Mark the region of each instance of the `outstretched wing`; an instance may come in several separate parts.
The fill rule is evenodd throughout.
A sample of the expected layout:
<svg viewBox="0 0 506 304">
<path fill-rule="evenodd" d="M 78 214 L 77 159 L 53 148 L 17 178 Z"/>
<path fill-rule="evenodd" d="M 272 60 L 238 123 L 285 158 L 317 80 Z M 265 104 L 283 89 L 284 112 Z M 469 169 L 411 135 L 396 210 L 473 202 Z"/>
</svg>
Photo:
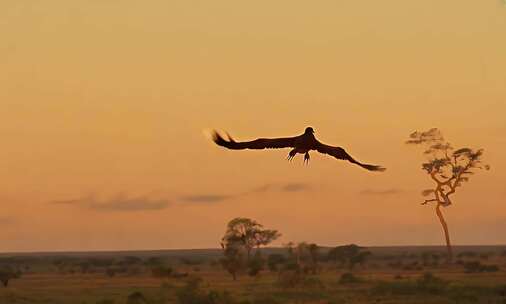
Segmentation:
<svg viewBox="0 0 506 304">
<path fill-rule="evenodd" d="M 338 159 L 342 160 L 346 160 L 350 162 L 358 165 L 368 170 L 373 171 L 385 171 L 385 168 L 376 165 L 364 164 L 361 163 L 352 158 L 344 149 L 340 147 L 336 147 L 327 145 L 320 142 L 317 142 L 316 146 L 316 150 L 321 153 L 330 155 Z"/>
<path fill-rule="evenodd" d="M 283 138 L 271 138 L 273 139 L 265 138 L 260 138 L 252 141 L 240 142 L 234 141 L 227 133 L 228 141 L 215 131 L 213 133 L 213 140 L 217 145 L 225 147 L 229 149 L 237 150 L 248 149 L 255 149 L 278 148 L 283 148 L 294 147 L 294 144 L 297 137 Z"/>
</svg>

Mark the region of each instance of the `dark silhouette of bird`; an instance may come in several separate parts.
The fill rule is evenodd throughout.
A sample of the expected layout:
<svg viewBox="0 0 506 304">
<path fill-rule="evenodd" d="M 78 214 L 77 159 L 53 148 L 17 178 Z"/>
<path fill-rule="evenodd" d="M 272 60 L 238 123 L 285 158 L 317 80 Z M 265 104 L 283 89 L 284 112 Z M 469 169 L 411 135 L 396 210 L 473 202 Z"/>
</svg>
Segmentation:
<svg viewBox="0 0 506 304">
<path fill-rule="evenodd" d="M 341 160 L 346 160 L 361 167 L 371 171 L 383 171 L 386 169 L 380 166 L 360 163 L 350 156 L 343 148 L 324 144 L 318 141 L 314 135 L 314 131 L 312 127 L 307 127 L 302 135 L 293 137 L 277 138 L 260 138 L 252 141 L 236 142 L 227 132 L 228 140 L 224 139 L 218 132 L 214 131 L 213 134 L 213 141 L 218 145 L 232 150 L 253 149 L 268 149 L 289 148 L 293 148 L 289 153 L 287 158 L 290 162 L 294 158 L 297 153 L 304 154 L 304 163 L 308 164 L 310 158 L 309 151 L 314 150 L 324 154 L 327 154 Z"/>
</svg>

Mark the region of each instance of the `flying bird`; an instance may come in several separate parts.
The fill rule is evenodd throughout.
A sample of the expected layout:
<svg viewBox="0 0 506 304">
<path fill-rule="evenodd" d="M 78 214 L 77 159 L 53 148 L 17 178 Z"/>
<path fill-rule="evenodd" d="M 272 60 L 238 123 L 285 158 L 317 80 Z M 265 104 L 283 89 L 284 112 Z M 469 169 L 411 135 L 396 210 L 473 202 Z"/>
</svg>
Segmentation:
<svg viewBox="0 0 506 304">
<path fill-rule="evenodd" d="M 314 131 L 312 127 L 307 127 L 302 135 L 293 137 L 277 138 L 261 138 L 251 141 L 237 142 L 227 133 L 228 140 L 224 139 L 218 132 L 214 131 L 213 134 L 213 141 L 218 145 L 232 150 L 255 149 L 268 149 L 293 148 L 289 153 L 287 158 L 290 162 L 295 157 L 297 153 L 304 154 L 304 163 L 308 164 L 310 158 L 309 151 L 314 150 L 334 157 L 340 160 L 345 160 L 371 171 L 383 171 L 386 169 L 380 166 L 360 163 L 350 156 L 343 148 L 324 144 L 318 141 L 314 135 Z"/>
</svg>

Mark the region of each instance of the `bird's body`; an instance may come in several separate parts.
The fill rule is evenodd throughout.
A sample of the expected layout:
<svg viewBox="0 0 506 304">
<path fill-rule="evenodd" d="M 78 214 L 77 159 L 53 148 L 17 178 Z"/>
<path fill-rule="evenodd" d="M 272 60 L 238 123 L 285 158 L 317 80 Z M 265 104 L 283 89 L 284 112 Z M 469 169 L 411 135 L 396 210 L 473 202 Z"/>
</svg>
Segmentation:
<svg viewBox="0 0 506 304">
<path fill-rule="evenodd" d="M 213 139 L 215 143 L 226 148 L 235 150 L 250 149 L 263 149 L 286 148 L 293 148 L 288 155 L 288 160 L 292 160 L 296 154 L 304 154 L 304 162 L 309 162 L 309 151 L 315 150 L 321 153 L 330 155 L 338 159 L 347 160 L 368 170 L 375 171 L 384 171 L 385 169 L 379 166 L 374 165 L 362 164 L 351 157 L 343 148 L 326 145 L 318 141 L 314 135 L 314 130 L 310 127 L 308 127 L 303 134 L 294 137 L 278 138 L 260 138 L 252 141 L 242 142 L 236 142 L 228 134 L 228 142 L 215 131 L 213 135 Z"/>
</svg>

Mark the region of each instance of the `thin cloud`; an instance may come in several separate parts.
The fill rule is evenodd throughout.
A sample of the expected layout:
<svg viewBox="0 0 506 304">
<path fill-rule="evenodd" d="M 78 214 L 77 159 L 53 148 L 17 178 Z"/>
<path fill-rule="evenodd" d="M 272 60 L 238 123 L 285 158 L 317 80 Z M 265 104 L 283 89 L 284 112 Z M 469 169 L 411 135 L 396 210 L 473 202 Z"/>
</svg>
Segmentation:
<svg viewBox="0 0 506 304">
<path fill-rule="evenodd" d="M 130 197 L 120 194 L 110 199 L 100 200 L 92 196 L 75 199 L 52 201 L 51 204 L 64 205 L 78 205 L 87 208 L 100 211 L 116 211 L 120 212 L 149 211 L 153 211 L 165 209 L 170 206 L 171 201 L 164 199 L 152 199 L 146 196 Z"/>
<path fill-rule="evenodd" d="M 83 201 L 81 200 L 83 199 L 72 199 L 68 200 L 59 200 L 51 201 L 50 204 L 63 205 L 69 205 L 78 204 Z"/>
<path fill-rule="evenodd" d="M 377 196 L 386 195 L 393 195 L 398 194 L 403 192 L 402 190 L 394 188 L 390 188 L 392 189 L 365 189 L 361 191 L 360 190 L 360 194 L 365 195 L 379 195 Z"/>
<path fill-rule="evenodd" d="M 219 195 L 209 194 L 206 194 L 202 195 L 193 195 L 181 197 L 180 199 L 182 202 L 197 203 L 217 203 L 234 197 L 236 196 L 230 195 Z"/>
<path fill-rule="evenodd" d="M 280 190 L 284 192 L 299 192 L 306 191 L 311 189 L 311 187 L 309 184 L 299 183 L 289 183 L 282 186 L 281 186 Z"/>
<path fill-rule="evenodd" d="M 258 193 L 263 193 L 268 191 L 272 189 L 273 187 L 273 185 L 271 184 L 267 184 L 253 189 L 245 193 L 245 194 Z"/>
<path fill-rule="evenodd" d="M 308 184 L 300 183 L 286 183 L 284 184 L 266 184 L 262 186 L 254 188 L 248 191 L 232 194 L 224 195 L 226 194 L 204 194 L 190 195 L 184 196 L 179 198 L 179 201 L 186 203 L 210 203 L 208 204 L 219 203 L 228 200 L 245 196 L 269 192 L 273 191 L 288 192 L 296 192 L 307 191 L 312 187 Z"/>
<path fill-rule="evenodd" d="M 89 207 L 96 210 L 109 211 L 142 211 L 161 210 L 167 208 L 171 203 L 167 200 L 152 200 L 148 198 L 144 197 L 139 197 L 137 198 L 127 199 L 107 201 L 108 202 L 94 203 L 90 204 Z"/>
</svg>

